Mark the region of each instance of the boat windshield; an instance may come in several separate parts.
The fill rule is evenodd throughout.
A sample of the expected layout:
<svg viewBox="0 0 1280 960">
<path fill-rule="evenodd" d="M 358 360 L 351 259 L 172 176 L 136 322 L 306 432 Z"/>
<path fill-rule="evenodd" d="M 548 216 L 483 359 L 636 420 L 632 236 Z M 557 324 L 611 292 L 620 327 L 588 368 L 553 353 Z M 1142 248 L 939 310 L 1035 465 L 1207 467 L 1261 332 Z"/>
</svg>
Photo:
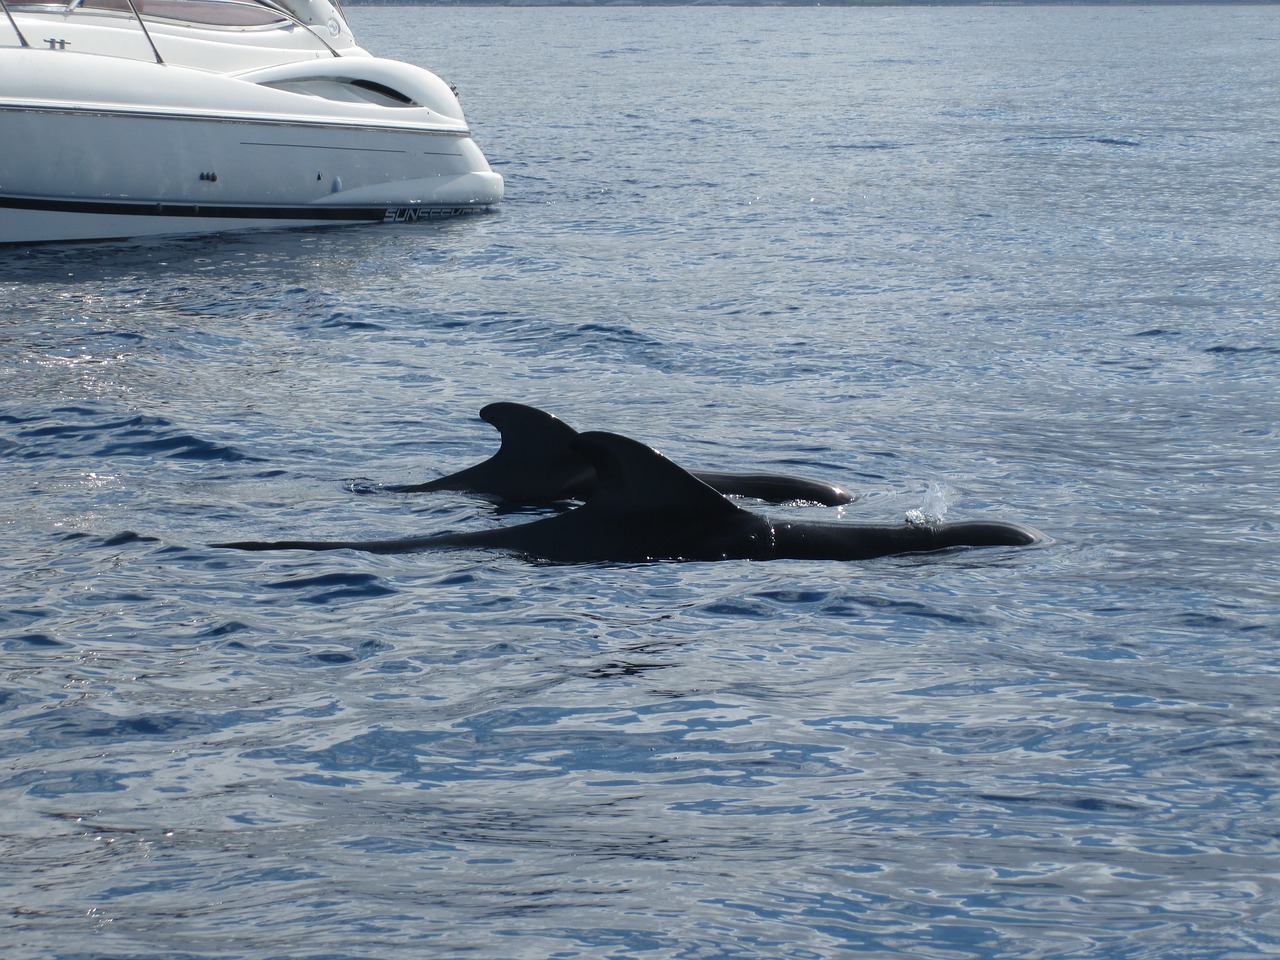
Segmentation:
<svg viewBox="0 0 1280 960">
<path fill-rule="evenodd" d="M 251 0 L 134 0 L 133 6 L 145 17 L 205 25 L 245 27 L 278 25 L 290 21 L 289 16 L 279 9 Z M 76 10 L 130 12 L 129 0 L 92 0 L 43 2 L 27 0 L 28 2 L 9 4 L 13 9 L 23 9 L 45 13 L 72 13 Z"/>
</svg>

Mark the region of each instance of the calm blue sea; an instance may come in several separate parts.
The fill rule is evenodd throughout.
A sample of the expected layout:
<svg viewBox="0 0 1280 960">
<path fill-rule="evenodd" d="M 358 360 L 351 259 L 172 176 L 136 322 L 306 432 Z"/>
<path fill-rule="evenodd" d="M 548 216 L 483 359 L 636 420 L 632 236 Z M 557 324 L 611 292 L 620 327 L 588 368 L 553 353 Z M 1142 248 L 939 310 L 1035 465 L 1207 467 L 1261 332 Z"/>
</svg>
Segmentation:
<svg viewBox="0 0 1280 960">
<path fill-rule="evenodd" d="M 401 960 L 405 958 L 825 958 L 1247 959 L 1280 954 L 1280 389 L 1280 6 L 1072 8 L 352 8 L 357 35 L 371 50 L 425 64 L 457 84 L 480 144 L 509 185 L 500 211 L 438 224 L 0 251 L 0 754 L 0 950 L 7 960 Z M 207 544 L 245 537 L 376 537 L 483 528 L 523 520 L 463 495 L 391 495 L 376 488 L 456 471 L 497 449 L 477 410 L 494 399 L 541 405 L 578 427 L 623 431 L 701 469 L 777 469 L 828 478 L 862 494 L 845 509 L 778 507 L 776 515 L 892 521 L 913 509 L 1029 522 L 1052 537 L 1047 544 L 872 561 L 551 566 L 495 555 L 230 554 Z"/>
</svg>

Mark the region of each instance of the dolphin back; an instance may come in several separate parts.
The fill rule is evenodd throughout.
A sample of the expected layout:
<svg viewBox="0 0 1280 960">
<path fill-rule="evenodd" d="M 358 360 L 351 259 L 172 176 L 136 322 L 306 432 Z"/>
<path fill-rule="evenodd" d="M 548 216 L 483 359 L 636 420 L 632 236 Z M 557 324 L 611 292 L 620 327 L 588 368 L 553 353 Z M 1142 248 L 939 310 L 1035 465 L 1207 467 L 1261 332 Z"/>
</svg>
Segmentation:
<svg viewBox="0 0 1280 960">
<path fill-rule="evenodd" d="M 959 547 L 1021 546 L 1043 541 L 1043 535 L 1028 526 L 1002 521 L 968 521 L 947 524 L 781 523 L 775 525 L 775 559 L 863 560 L 908 553 L 927 552 Z"/>
<path fill-rule="evenodd" d="M 782 482 L 792 498 L 823 501 L 822 496 L 793 495 L 806 480 L 768 475 L 692 474 L 637 440 L 606 432 L 580 433 L 544 411 L 514 403 L 495 403 L 484 408 L 481 415 L 498 429 L 503 439 L 499 451 L 487 461 L 448 477 L 409 489 L 457 489 L 520 500 L 586 498 L 578 508 L 539 520 L 480 531 L 374 541 L 234 541 L 213 546 L 243 550 L 356 550 L 375 553 L 405 553 L 437 549 L 498 549 L 556 563 L 666 560 L 785 559 L 857 560 L 959 547 L 1022 546 L 1045 539 L 1035 529 L 997 520 L 936 525 L 907 523 L 884 525 L 837 522 L 774 522 L 739 507 L 706 481 L 737 477 L 742 495 L 762 497 L 767 485 Z M 846 496 L 840 489 L 818 484 Z"/>
<path fill-rule="evenodd" d="M 588 500 L 594 493 L 598 482 L 590 460 L 572 447 L 579 433 L 562 420 L 538 408 L 512 402 L 494 402 L 481 409 L 480 417 L 497 429 L 501 438 L 500 448 L 493 456 L 478 464 L 438 479 L 410 485 L 386 485 L 384 491 L 404 493 L 455 491 L 472 493 L 520 504 L 548 503 L 560 500 Z M 748 497 L 771 502 L 812 502 L 832 506 L 853 502 L 854 496 L 836 485 L 780 474 L 693 472 L 695 476 L 725 495 Z"/>
<path fill-rule="evenodd" d="M 754 556 L 761 553 L 757 541 L 767 538 L 769 523 L 732 503 L 714 489 L 645 444 L 623 436 L 604 432 L 579 433 L 572 447 L 592 465 L 598 479 L 597 491 L 583 506 L 559 516 L 511 529 L 511 546 L 525 553 L 554 560 L 584 561 L 709 560 Z"/>
<path fill-rule="evenodd" d="M 796 476 L 762 473 L 731 473 L 694 471 L 693 475 L 724 495 L 746 497 L 777 504 L 792 502 L 818 503 L 827 506 L 839 506 L 853 502 L 857 497 L 838 485 Z"/>
</svg>

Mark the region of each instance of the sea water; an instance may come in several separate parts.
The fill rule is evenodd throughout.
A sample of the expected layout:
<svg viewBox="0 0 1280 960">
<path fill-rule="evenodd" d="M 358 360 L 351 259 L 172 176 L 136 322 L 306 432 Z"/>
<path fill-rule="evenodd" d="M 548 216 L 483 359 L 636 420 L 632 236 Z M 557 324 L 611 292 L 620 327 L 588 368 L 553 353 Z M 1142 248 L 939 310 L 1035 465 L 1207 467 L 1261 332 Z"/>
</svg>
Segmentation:
<svg viewBox="0 0 1280 960">
<path fill-rule="evenodd" d="M 1280 7 L 660 8 L 351 8 L 356 35 L 373 51 L 430 66 L 457 85 L 479 143 L 508 183 L 499 211 L 436 224 L 57 247 L 0 252 L 0 439 L 4 484 L 0 513 L 0 887 L 5 958 L 246 958 L 1250 958 L 1280 953 L 1278 502 L 1280 498 Z M 550 565 L 492 554 L 236 554 L 208 546 L 224 539 L 393 537 L 498 526 L 538 517 L 462 495 L 389 495 L 378 485 L 422 481 L 484 459 L 498 440 L 476 412 L 491 400 L 531 402 L 580 427 L 637 436 L 690 468 L 794 472 L 844 484 L 861 496 L 847 508 L 749 506 L 782 517 L 898 522 L 910 513 L 1029 522 L 1047 543 L 849 563 L 811 561 Z"/>
</svg>

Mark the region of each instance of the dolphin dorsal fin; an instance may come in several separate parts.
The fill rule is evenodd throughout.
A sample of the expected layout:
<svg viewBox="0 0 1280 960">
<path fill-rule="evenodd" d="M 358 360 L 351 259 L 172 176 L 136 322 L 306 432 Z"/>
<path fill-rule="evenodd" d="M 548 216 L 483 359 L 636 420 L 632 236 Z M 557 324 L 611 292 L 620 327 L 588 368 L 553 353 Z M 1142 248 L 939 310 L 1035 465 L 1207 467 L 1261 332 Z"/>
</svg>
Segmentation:
<svg viewBox="0 0 1280 960">
<path fill-rule="evenodd" d="M 500 449 L 486 460 L 457 472 L 425 483 L 387 488 L 399 492 L 421 492 L 445 490 L 460 490 L 522 503 L 584 498 L 594 489 L 595 477 L 590 465 L 571 449 L 570 442 L 578 433 L 556 417 L 535 408 L 512 402 L 497 402 L 481 409 L 481 417 L 495 427 L 501 435 Z"/>
<path fill-rule="evenodd" d="M 578 434 L 572 444 L 573 449 L 594 466 L 598 480 L 597 491 L 582 509 L 598 513 L 689 513 L 704 519 L 737 516 L 747 514 L 711 487 L 649 446 L 625 436 L 605 432 L 593 431 Z"/>
<path fill-rule="evenodd" d="M 506 457 L 521 461 L 544 461 L 549 450 L 559 456 L 571 456 L 570 444 L 579 433 L 554 415 L 533 407 L 513 402 L 494 402 L 483 407 L 480 412 L 481 418 L 496 428 L 501 436 L 501 446 L 495 457 Z"/>
<path fill-rule="evenodd" d="M 533 407 L 513 402 L 497 402 L 486 405 L 480 412 L 481 418 L 495 427 L 501 436 L 500 448 L 491 458 L 454 476 L 462 481 L 468 481 L 475 491 L 523 502 L 575 498 L 589 494 L 594 482 L 588 465 L 570 446 L 578 432 L 555 416 Z"/>
</svg>

